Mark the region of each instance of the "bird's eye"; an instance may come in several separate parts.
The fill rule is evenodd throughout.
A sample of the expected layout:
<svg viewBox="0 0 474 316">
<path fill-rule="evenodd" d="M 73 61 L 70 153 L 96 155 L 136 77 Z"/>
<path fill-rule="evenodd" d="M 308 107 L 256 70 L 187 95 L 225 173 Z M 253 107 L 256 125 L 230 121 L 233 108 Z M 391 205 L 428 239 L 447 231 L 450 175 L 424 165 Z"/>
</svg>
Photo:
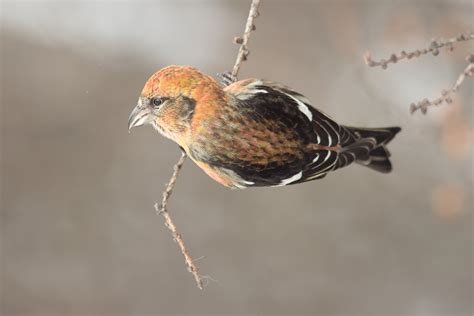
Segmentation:
<svg viewBox="0 0 474 316">
<path fill-rule="evenodd" d="M 152 103 L 154 107 L 158 107 L 162 104 L 164 100 L 161 98 L 157 97 L 152 99 Z"/>
</svg>

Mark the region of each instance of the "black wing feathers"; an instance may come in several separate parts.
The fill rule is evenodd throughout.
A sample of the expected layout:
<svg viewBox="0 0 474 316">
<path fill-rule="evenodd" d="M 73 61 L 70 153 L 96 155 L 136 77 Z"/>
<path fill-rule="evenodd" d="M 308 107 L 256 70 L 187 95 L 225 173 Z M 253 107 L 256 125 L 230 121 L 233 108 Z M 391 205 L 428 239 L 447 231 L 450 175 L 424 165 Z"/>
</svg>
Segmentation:
<svg viewBox="0 0 474 316">
<path fill-rule="evenodd" d="M 388 152 L 384 146 L 389 142 L 400 129 L 396 127 L 390 128 L 370 129 L 356 128 L 339 125 L 325 114 L 312 107 L 304 96 L 283 86 L 258 80 L 251 80 L 234 90 L 230 89 L 236 98 L 237 112 L 243 114 L 246 120 L 254 123 L 255 128 L 264 128 L 271 129 L 272 133 L 277 133 L 281 138 L 298 144 L 294 155 L 287 153 L 281 161 L 270 161 L 264 165 L 260 162 L 223 159 L 216 157 L 210 158 L 212 165 L 229 169 L 233 171 L 251 186 L 268 186 L 292 184 L 323 178 L 329 171 L 344 167 L 354 162 L 360 163 L 378 171 L 387 172 L 391 169 Z M 332 147 L 327 149 L 323 148 L 318 149 L 318 145 L 322 147 Z"/>
<path fill-rule="evenodd" d="M 298 144 L 298 152 L 292 157 L 288 157 L 284 163 L 278 162 L 269 162 L 264 165 L 247 161 L 223 159 L 219 157 L 210 157 L 208 162 L 215 166 L 232 170 L 240 177 L 247 182 L 253 182 L 248 186 L 260 186 L 283 185 L 303 182 L 322 177 L 333 168 L 337 160 L 337 153 L 329 150 L 315 150 L 310 145 L 318 144 L 322 146 L 333 146 L 338 144 L 340 126 L 325 115 L 309 105 L 303 96 L 292 91 L 278 86 L 260 85 L 251 85 L 250 91 L 246 91 L 238 101 L 238 112 L 244 115 L 246 120 L 255 122 L 259 126 L 265 126 L 272 129 L 278 128 L 283 137 Z M 294 181 L 288 182 L 284 181 L 295 177 Z"/>
</svg>

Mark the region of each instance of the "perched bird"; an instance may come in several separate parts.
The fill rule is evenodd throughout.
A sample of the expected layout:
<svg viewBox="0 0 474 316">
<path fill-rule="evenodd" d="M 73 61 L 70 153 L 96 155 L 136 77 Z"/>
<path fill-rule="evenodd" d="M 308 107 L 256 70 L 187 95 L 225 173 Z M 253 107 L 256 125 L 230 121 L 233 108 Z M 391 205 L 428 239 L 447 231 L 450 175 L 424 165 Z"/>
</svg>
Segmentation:
<svg viewBox="0 0 474 316">
<path fill-rule="evenodd" d="M 340 125 L 320 111 L 312 107 L 305 97 L 285 86 L 272 82 L 256 79 L 246 79 L 224 86 L 212 78 L 191 67 L 173 65 L 162 69 L 152 75 L 146 83 L 128 122 L 129 129 L 145 124 L 150 124 L 163 135 L 175 142 L 188 154 L 190 158 L 212 178 L 227 187 L 236 188 L 289 185 L 323 178 L 329 172 L 346 166 L 354 162 L 384 173 L 391 171 L 390 155 L 386 146 L 400 130 L 400 127 L 377 128 L 357 128 Z"/>
</svg>

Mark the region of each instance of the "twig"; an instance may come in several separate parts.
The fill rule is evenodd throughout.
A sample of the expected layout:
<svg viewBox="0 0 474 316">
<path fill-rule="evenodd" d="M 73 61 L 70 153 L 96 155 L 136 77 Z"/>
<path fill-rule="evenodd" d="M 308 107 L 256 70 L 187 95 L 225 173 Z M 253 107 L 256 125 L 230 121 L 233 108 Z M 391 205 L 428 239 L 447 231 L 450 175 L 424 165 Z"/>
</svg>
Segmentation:
<svg viewBox="0 0 474 316">
<path fill-rule="evenodd" d="M 424 114 L 426 114 L 429 106 L 436 106 L 440 105 L 444 102 L 448 104 L 452 103 L 452 96 L 459 88 L 463 83 L 466 77 L 474 77 L 474 54 L 470 54 L 466 59 L 468 64 L 464 70 L 459 76 L 456 82 L 453 87 L 449 90 L 444 90 L 441 92 L 441 96 L 436 99 L 432 100 L 424 99 L 415 104 L 413 102 L 410 106 L 410 113 L 414 114 L 413 113 L 419 110 Z"/>
<path fill-rule="evenodd" d="M 160 214 L 167 211 L 166 208 L 168 200 L 172 194 L 172 190 L 176 182 L 177 178 L 178 175 L 184 163 L 187 156 L 187 154 L 183 151 L 181 151 L 181 156 L 178 161 L 174 166 L 173 170 L 174 170 L 171 178 L 166 186 L 165 190 L 162 195 L 163 196 L 162 201 L 162 202 L 159 207 L 158 213 Z"/>
<path fill-rule="evenodd" d="M 448 51 L 452 51 L 456 42 L 468 41 L 474 39 L 474 32 L 470 32 L 445 40 L 438 40 L 440 41 L 433 40 L 428 48 L 407 52 L 403 50 L 398 54 L 391 54 L 387 60 L 383 59 L 374 62 L 369 51 L 364 56 L 365 63 L 369 66 L 372 67 L 380 66 L 382 69 L 386 69 L 390 63 L 394 64 L 401 60 L 405 59 L 409 60 L 410 59 L 419 57 L 426 54 L 431 53 L 435 56 L 439 55 L 439 50 L 444 47 L 446 47 Z"/>
<path fill-rule="evenodd" d="M 388 60 L 382 59 L 379 61 L 374 61 L 371 57 L 370 52 L 367 52 L 364 56 L 365 63 L 369 66 L 372 67 L 380 66 L 382 69 L 386 69 L 390 63 L 394 64 L 401 60 L 405 59 L 407 60 L 425 55 L 430 53 L 436 56 L 439 54 L 439 50 L 444 47 L 449 51 L 453 51 L 455 43 L 472 40 L 474 39 L 474 34 L 472 31 L 465 34 L 460 34 L 459 36 L 444 40 L 437 41 L 433 40 L 428 48 L 412 51 L 411 52 L 401 51 L 400 54 L 391 54 Z M 470 77 L 474 76 L 474 55 L 470 54 L 466 59 L 468 61 L 468 65 L 458 78 L 458 79 L 454 85 L 450 90 L 442 90 L 441 96 L 436 99 L 430 101 L 430 100 L 426 98 L 416 103 L 410 103 L 410 111 L 412 114 L 418 110 L 419 110 L 424 114 L 426 114 L 429 106 L 437 106 L 443 103 L 452 104 L 452 97 L 463 83 L 466 77 Z"/>
<path fill-rule="evenodd" d="M 252 0 L 252 1 L 244 32 L 243 36 L 234 38 L 234 42 L 241 45 L 233 68 L 231 74 L 232 77 L 236 79 L 241 66 L 241 63 L 247 59 L 249 52 L 247 44 L 250 37 L 251 32 L 255 30 L 256 28 L 254 23 L 254 19 L 258 17 L 259 13 L 258 9 L 260 4 L 260 0 Z"/>
<path fill-rule="evenodd" d="M 203 290 L 203 283 L 197 267 L 194 263 L 192 258 L 189 254 L 181 234 L 177 230 L 176 226 L 172 220 L 166 208 L 168 200 L 172 193 L 173 188 L 175 184 L 179 173 L 186 159 L 187 155 L 183 150 L 181 156 L 177 163 L 174 166 L 174 170 L 172 176 L 170 180 L 166 186 L 161 203 L 158 207 L 158 202 L 154 205 L 156 213 L 164 217 L 165 221 L 165 225 L 170 231 L 174 239 L 178 244 L 182 254 L 183 254 L 188 271 L 193 274 L 198 288 Z"/>
<path fill-rule="evenodd" d="M 167 210 L 167 204 L 171 195 L 179 173 L 186 159 L 187 155 L 183 150 L 179 161 L 174 166 L 174 171 L 163 193 L 162 203 L 159 206 L 156 202 L 154 206 L 156 213 L 164 217 L 166 226 L 170 231 L 174 239 L 178 244 L 185 259 L 185 262 L 189 272 L 193 274 L 198 288 L 203 290 L 203 279 L 205 279 L 207 283 L 211 280 L 216 281 L 209 276 L 201 276 L 198 269 L 193 260 L 186 247 L 182 236 L 178 231 Z M 242 62 L 247 59 L 249 52 L 247 45 L 252 30 L 256 30 L 253 21 L 258 15 L 258 7 L 260 3 L 260 0 L 252 0 L 251 6 L 244 33 L 242 38 L 235 38 L 234 41 L 241 45 L 236 61 L 231 74 L 232 80 L 235 81 Z"/>
</svg>

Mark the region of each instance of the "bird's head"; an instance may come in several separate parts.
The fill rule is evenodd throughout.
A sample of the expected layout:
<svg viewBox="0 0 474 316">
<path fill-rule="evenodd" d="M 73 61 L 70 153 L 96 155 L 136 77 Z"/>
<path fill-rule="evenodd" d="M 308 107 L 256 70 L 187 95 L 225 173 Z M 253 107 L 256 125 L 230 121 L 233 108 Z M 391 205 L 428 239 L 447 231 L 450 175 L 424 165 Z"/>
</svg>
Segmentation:
<svg viewBox="0 0 474 316">
<path fill-rule="evenodd" d="M 212 78 L 203 74 L 196 69 L 188 66 L 178 66 L 172 65 L 158 71 L 150 77 L 146 83 L 138 100 L 138 103 L 130 115 L 128 123 L 129 130 L 135 127 L 147 124 L 151 125 L 166 137 L 173 140 L 182 146 L 190 132 L 190 128 L 198 103 L 205 103 L 209 98 L 213 98 L 223 93 L 218 83 Z"/>
</svg>

